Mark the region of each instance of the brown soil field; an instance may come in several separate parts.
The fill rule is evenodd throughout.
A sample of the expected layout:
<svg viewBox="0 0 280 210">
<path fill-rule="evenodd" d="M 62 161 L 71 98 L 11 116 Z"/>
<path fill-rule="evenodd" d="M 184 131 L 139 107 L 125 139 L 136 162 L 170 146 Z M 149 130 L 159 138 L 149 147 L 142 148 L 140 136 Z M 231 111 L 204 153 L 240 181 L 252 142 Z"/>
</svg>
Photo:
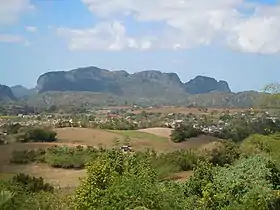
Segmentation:
<svg viewBox="0 0 280 210">
<path fill-rule="evenodd" d="M 156 128 L 149 128 L 137 130 L 139 131 L 148 133 L 163 137 L 168 138 L 169 138 L 171 133 L 172 129 L 168 128 L 163 128 L 160 127 Z"/>
</svg>

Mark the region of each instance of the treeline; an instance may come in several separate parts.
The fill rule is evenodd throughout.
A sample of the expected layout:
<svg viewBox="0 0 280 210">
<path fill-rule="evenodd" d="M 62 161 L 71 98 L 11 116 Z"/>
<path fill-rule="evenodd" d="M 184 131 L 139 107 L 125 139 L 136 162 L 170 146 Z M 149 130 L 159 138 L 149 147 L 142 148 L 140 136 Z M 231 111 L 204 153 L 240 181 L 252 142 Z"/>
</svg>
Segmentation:
<svg viewBox="0 0 280 210">
<path fill-rule="evenodd" d="M 248 122 L 244 120 L 240 120 L 232 122 L 228 126 L 224 126 L 220 129 L 213 132 L 203 132 L 201 128 L 194 127 L 192 124 L 180 124 L 175 127 L 170 136 L 173 142 L 177 142 L 175 143 L 186 141 L 192 137 L 196 137 L 203 134 L 216 137 L 221 139 L 230 140 L 237 142 L 241 141 L 253 134 L 269 135 L 280 131 L 280 121 L 276 119 L 275 120 L 267 119 L 256 119 L 258 120 Z"/>
<path fill-rule="evenodd" d="M 7 124 L 1 127 L 2 131 L 6 133 L 8 137 L 9 136 L 11 136 L 14 138 L 10 138 L 18 142 L 24 142 L 22 143 L 29 142 L 53 142 L 57 140 L 56 137 L 57 133 L 51 130 L 52 129 L 45 128 L 26 126 L 22 126 L 18 123 L 14 124 Z"/>
</svg>

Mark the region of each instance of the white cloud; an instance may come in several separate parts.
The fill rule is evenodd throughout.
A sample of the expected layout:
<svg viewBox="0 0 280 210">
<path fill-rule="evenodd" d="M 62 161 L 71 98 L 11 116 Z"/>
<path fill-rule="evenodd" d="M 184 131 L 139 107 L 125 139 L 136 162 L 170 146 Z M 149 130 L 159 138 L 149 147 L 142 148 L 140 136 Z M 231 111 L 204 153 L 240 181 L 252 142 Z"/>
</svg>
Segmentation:
<svg viewBox="0 0 280 210">
<path fill-rule="evenodd" d="M 33 33 L 37 32 L 37 28 L 34 26 L 27 26 L 25 27 L 26 31 Z"/>
<path fill-rule="evenodd" d="M 14 43 L 23 44 L 25 46 L 29 46 L 30 44 L 30 42 L 23 37 L 18 35 L 6 34 L 0 34 L 0 44 L 1 42 L 4 43 Z"/>
<path fill-rule="evenodd" d="M 31 0 L 0 0 L 0 25 L 7 24 L 11 24 L 17 21 L 20 16 L 21 15 L 26 12 L 30 10 L 34 9 L 34 7 L 31 3 Z"/>
<path fill-rule="evenodd" d="M 64 37 L 68 40 L 69 44 L 69 50 L 102 50 L 106 49 L 112 51 L 116 51 L 128 48 L 135 49 L 143 49 L 143 50 L 151 48 L 152 39 L 150 40 L 147 38 L 143 38 L 143 40 L 134 38 L 127 36 L 125 28 L 121 22 L 116 21 L 112 22 L 103 22 L 90 29 L 80 29 L 58 28 L 57 31 L 58 35 Z"/>
<path fill-rule="evenodd" d="M 280 34 L 280 6 L 278 7 L 261 7 L 257 9 L 255 14 L 246 20 L 242 21 L 233 28 L 232 33 L 228 40 L 230 45 L 237 49 L 247 52 L 255 52 L 271 54 L 274 53 L 280 53 L 280 44 L 279 40 Z"/>
<path fill-rule="evenodd" d="M 105 20 L 91 29 L 73 29 L 59 28 L 58 34 L 67 38 L 71 50 L 92 50 L 96 49 L 119 50 L 130 48 L 137 49 L 183 49 L 197 46 L 198 45 L 207 45 L 216 41 L 228 44 L 232 47 L 247 52 L 273 53 L 280 52 L 280 44 L 276 37 L 280 37 L 280 7 L 266 6 L 255 3 L 248 3 L 243 0 L 212 0 L 210 1 L 200 0 L 115 0 L 82 0 L 93 14 Z M 136 22 L 159 22 L 165 26 L 163 31 L 159 35 L 153 34 L 146 34 L 139 36 L 133 37 L 129 35 L 125 28 L 125 24 L 115 21 L 109 23 L 108 20 L 117 17 L 124 17 L 132 16 Z"/>
</svg>

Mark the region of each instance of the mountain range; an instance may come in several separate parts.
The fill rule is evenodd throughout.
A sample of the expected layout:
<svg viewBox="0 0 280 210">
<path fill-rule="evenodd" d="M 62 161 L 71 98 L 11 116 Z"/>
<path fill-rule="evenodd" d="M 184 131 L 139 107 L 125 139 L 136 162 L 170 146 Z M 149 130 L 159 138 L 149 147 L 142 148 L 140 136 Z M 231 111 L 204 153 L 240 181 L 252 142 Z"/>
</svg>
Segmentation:
<svg viewBox="0 0 280 210">
<path fill-rule="evenodd" d="M 80 91 L 103 92 L 126 96 L 133 95 L 137 95 L 141 97 L 149 97 L 173 93 L 180 94 L 196 94 L 207 93 L 212 91 L 231 92 L 227 82 L 223 81 L 217 81 L 213 78 L 203 76 L 199 76 L 186 83 L 182 83 L 180 79 L 176 73 L 164 73 L 154 70 L 148 70 L 130 74 L 125 71 L 111 71 L 94 67 L 86 67 L 84 68 L 80 68 L 69 71 L 48 72 L 40 76 L 37 82 L 37 89 L 39 93 L 51 91 Z"/>
<path fill-rule="evenodd" d="M 232 93 L 227 82 L 222 80 L 218 82 L 215 78 L 199 75 L 187 82 L 182 82 L 176 73 L 165 73 L 155 70 L 147 70 L 131 74 L 123 70 L 115 71 L 111 71 L 92 66 L 88 67 L 79 68 L 68 71 L 54 71 L 43 74 L 38 78 L 36 87 L 31 90 L 19 85 L 10 88 L 2 85 L 0 90 L 0 101 L 7 101 L 19 99 L 23 99 L 30 103 L 40 103 L 44 105 L 71 103 L 79 104 L 88 103 L 94 104 L 98 102 L 117 104 L 127 102 L 146 102 L 155 104 L 159 103 L 172 104 L 180 103 L 213 106 L 239 106 L 239 104 L 245 104 L 250 106 L 257 96 L 257 92 L 252 92 Z"/>
</svg>

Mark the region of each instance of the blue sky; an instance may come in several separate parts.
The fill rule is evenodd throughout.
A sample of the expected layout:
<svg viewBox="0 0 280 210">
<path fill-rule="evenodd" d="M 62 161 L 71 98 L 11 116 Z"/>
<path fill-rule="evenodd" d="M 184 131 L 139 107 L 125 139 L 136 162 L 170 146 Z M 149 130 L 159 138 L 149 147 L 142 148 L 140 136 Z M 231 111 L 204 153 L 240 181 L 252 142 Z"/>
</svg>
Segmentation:
<svg viewBox="0 0 280 210">
<path fill-rule="evenodd" d="M 67 70 L 84 66 L 95 66 L 111 69 L 123 69 L 131 73 L 138 71 L 150 69 L 160 70 L 164 72 L 176 72 L 184 82 L 198 75 L 205 75 L 228 81 L 233 91 L 252 90 L 260 90 L 265 84 L 273 82 L 280 82 L 280 2 L 275 0 L 258 1 L 226 0 L 212 0 L 211 4 L 205 0 L 153 0 L 102 0 L 2 0 L 0 11 L 0 59 L 1 63 L 0 78 L 0 84 L 13 85 L 19 84 L 29 87 L 35 86 L 39 75 L 48 71 L 61 70 Z"/>
</svg>

